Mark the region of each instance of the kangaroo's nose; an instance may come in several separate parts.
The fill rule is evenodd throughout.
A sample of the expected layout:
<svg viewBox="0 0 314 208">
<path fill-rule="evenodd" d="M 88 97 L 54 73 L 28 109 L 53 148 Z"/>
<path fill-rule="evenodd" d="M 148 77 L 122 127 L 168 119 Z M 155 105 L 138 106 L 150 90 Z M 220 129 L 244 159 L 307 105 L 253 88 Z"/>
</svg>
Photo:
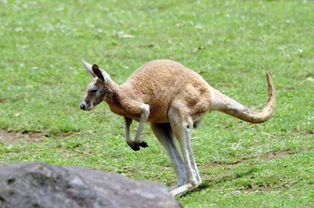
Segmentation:
<svg viewBox="0 0 314 208">
<path fill-rule="evenodd" d="M 81 103 L 83 104 L 80 104 L 80 109 L 85 110 L 86 107 L 85 104 Z"/>
</svg>

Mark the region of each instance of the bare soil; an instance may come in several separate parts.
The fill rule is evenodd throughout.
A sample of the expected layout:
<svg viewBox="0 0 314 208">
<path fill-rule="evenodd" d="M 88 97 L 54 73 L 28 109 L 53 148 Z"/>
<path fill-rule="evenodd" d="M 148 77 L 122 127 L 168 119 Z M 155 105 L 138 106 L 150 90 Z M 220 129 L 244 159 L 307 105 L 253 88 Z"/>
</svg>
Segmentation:
<svg viewBox="0 0 314 208">
<path fill-rule="evenodd" d="M 9 143 L 14 143 L 18 141 L 25 140 L 33 142 L 40 142 L 42 137 L 43 137 L 43 133 L 37 133 L 25 131 L 20 132 L 16 131 L 10 131 L 2 130 L 0 128 L 0 142 L 6 143 L 11 144 Z"/>
</svg>

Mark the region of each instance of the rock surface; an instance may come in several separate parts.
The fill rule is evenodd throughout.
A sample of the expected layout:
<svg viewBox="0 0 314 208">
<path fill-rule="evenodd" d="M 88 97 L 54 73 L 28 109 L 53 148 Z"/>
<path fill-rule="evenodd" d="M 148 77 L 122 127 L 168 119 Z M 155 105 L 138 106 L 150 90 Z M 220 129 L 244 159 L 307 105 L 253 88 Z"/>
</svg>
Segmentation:
<svg viewBox="0 0 314 208">
<path fill-rule="evenodd" d="M 19 164 L 0 165 L 0 208 L 179 208 L 180 206 L 170 195 L 166 186 L 151 182 L 145 181 L 133 181 L 118 175 L 99 171 L 69 166 L 56 166 L 43 163 L 17 163 Z"/>
</svg>

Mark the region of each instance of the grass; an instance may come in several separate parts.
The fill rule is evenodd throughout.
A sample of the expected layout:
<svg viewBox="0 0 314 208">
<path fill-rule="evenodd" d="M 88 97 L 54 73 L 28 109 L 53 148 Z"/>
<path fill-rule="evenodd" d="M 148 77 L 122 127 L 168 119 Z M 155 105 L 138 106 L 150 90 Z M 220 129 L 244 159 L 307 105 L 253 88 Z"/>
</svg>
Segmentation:
<svg viewBox="0 0 314 208">
<path fill-rule="evenodd" d="M 76 165 L 118 173 L 137 180 L 150 180 L 170 185 L 175 184 L 175 175 L 166 154 L 147 126 L 143 134 L 150 147 L 134 153 L 124 142 L 123 119 L 111 113 L 106 105 L 101 105 L 91 112 L 79 111 L 78 106 L 84 93 L 85 87 L 92 79 L 79 63 L 82 57 L 103 67 L 117 83 L 121 83 L 138 67 L 149 60 L 164 58 L 173 59 L 200 73 L 212 86 L 255 110 L 261 109 L 266 101 L 266 81 L 263 73 L 268 71 L 272 73 L 277 91 L 277 107 L 272 119 L 264 124 L 252 125 L 223 114 L 214 112 L 207 115 L 201 128 L 195 131 L 192 142 L 195 155 L 204 183 L 198 190 L 187 194 L 177 199 L 186 207 L 308 207 L 314 204 L 313 180 L 314 88 L 314 22 L 314 2 L 310 1 L 181 1 L 122 1 L 56 1 L 40 0 L 21 1 L 1 0 L 0 6 L 0 129 L 7 131 L 24 132 L 22 139 L 0 140 L 0 160 L 4 162 L 29 161 L 45 161 L 53 164 Z"/>
</svg>

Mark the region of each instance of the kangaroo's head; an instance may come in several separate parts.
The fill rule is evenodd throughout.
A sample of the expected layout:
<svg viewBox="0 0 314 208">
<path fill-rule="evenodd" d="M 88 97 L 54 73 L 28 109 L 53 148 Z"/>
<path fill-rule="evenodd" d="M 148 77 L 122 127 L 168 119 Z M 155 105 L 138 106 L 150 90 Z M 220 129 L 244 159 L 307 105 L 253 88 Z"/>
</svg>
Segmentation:
<svg viewBox="0 0 314 208">
<path fill-rule="evenodd" d="M 94 78 L 92 82 L 88 84 L 85 95 L 80 105 L 80 109 L 87 111 L 91 110 L 92 109 L 97 105 L 102 102 L 105 98 L 110 92 L 108 88 L 109 85 L 111 80 L 109 75 L 103 70 L 96 65 L 96 64 L 92 65 L 83 60 L 82 61 L 83 65 Z"/>
</svg>

